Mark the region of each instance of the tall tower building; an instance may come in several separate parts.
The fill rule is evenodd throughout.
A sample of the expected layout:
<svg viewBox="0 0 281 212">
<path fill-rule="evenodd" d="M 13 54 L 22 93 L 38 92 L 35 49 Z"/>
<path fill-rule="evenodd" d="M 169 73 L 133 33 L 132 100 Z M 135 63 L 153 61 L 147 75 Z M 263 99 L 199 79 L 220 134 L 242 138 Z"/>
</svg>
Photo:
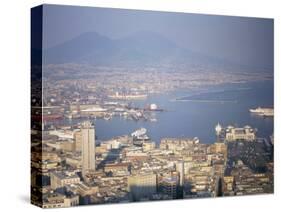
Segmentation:
<svg viewBox="0 0 281 212">
<path fill-rule="evenodd" d="M 95 168 L 95 131 L 94 126 L 92 126 L 91 122 L 87 121 L 83 123 L 81 131 L 82 137 L 82 176 L 84 177 L 88 171 L 93 170 L 94 172 Z"/>
</svg>

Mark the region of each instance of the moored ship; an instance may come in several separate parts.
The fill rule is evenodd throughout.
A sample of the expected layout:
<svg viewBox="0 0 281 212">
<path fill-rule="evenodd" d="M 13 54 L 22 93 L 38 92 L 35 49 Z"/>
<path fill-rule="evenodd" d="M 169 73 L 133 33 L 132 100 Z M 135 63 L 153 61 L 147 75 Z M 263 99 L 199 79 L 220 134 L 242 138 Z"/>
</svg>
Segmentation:
<svg viewBox="0 0 281 212">
<path fill-rule="evenodd" d="M 132 137 L 139 137 L 145 135 L 147 131 L 145 128 L 141 128 L 137 130 L 132 133 L 131 134 Z"/>
<path fill-rule="evenodd" d="M 274 109 L 272 108 L 265 108 L 260 107 L 253 109 L 249 109 L 250 112 L 257 115 L 261 116 L 265 116 L 269 117 L 274 116 Z"/>
<path fill-rule="evenodd" d="M 146 134 L 147 130 L 145 128 L 141 128 L 137 130 L 132 133 L 131 132 L 131 136 L 132 136 L 134 140 L 149 140 L 149 138 Z"/>
</svg>

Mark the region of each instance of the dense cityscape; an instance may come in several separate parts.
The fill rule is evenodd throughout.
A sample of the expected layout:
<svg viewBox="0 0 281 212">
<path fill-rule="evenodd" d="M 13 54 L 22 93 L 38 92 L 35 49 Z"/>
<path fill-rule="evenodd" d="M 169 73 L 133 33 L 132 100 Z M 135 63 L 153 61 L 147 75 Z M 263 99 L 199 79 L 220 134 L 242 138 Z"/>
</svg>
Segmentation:
<svg viewBox="0 0 281 212">
<path fill-rule="evenodd" d="M 45 4 L 32 9 L 31 16 L 31 178 L 31 203 L 43 208 L 58 208 L 82 205 L 122 203 L 183 199 L 210 198 L 274 193 L 274 104 L 273 19 L 268 19 L 152 11 L 51 5 Z"/>
<path fill-rule="evenodd" d="M 204 75 L 181 72 L 162 72 L 152 71 L 134 73 L 118 71 L 105 71 L 104 66 L 101 72 L 93 72 L 94 76 L 89 77 L 87 72 L 79 71 L 80 76 L 72 75 L 70 79 L 65 79 L 68 75 L 67 70 L 82 68 L 72 65 L 58 68 L 53 65 L 47 69 L 52 68 L 60 71 L 53 71 L 45 78 L 42 103 L 35 94 L 32 98 L 32 120 L 42 120 L 42 122 L 34 121 L 32 132 L 32 202 L 45 208 L 66 207 L 78 205 L 157 200 L 181 199 L 243 195 L 269 193 L 273 193 L 273 135 L 268 138 L 262 138 L 257 135 L 257 129 L 250 126 L 224 126 L 215 122 L 213 132 L 216 136 L 216 140 L 211 144 L 202 143 L 199 138 L 181 137 L 164 137 L 159 141 L 153 141 L 149 135 L 149 129 L 142 128 L 128 134 L 115 137 L 108 140 L 98 140 L 99 135 L 95 128 L 95 120 L 102 119 L 109 121 L 114 117 L 120 117 L 126 121 L 130 120 L 137 122 L 141 120 L 151 122 L 157 121 L 157 113 L 165 113 L 165 108 L 160 108 L 155 104 L 151 104 L 144 107 L 137 107 L 131 102 L 146 98 L 153 93 L 163 93 L 178 89 L 195 89 L 206 83 L 216 84 L 225 83 L 227 79 L 233 82 L 267 80 L 268 76 L 259 74 L 246 76 L 237 74 L 228 74 L 217 79 L 217 73 L 210 72 L 208 76 L 209 82 L 204 81 Z M 256 113 L 261 117 L 273 117 L 273 109 L 267 108 L 250 109 L 248 113 Z M 71 124 L 65 120 L 78 120 Z M 43 104 L 43 109 L 38 105 Z"/>
</svg>

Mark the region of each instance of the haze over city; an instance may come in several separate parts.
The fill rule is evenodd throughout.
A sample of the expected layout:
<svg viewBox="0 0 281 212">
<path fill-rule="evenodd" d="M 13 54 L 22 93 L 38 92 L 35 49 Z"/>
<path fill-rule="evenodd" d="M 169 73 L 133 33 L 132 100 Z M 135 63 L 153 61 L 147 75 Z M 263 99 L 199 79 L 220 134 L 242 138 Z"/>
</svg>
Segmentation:
<svg viewBox="0 0 281 212">
<path fill-rule="evenodd" d="M 34 8 L 35 13 L 43 16 L 43 49 L 39 49 L 41 42 L 32 46 L 32 86 L 31 91 L 32 145 L 32 193 L 31 197 L 32 203 L 44 208 L 67 207 L 79 205 L 134 202 L 145 201 L 265 194 L 274 193 L 274 131 L 273 20 L 269 19 L 147 11 L 50 5 Z M 32 32 L 35 38 L 39 30 L 34 23 Z"/>
<path fill-rule="evenodd" d="M 73 7 L 67 7 L 52 5 L 46 5 L 44 15 L 44 33 L 43 48 L 49 48 L 54 47 L 88 32 L 95 32 L 111 39 L 124 39 L 140 35 L 143 31 L 148 32 L 156 33 L 181 47 L 200 54 L 226 60 L 241 65 L 245 65 L 261 69 L 272 72 L 273 66 L 273 19 L 267 19 L 240 17 L 205 15 L 180 13 L 133 10 L 103 8 Z"/>
</svg>

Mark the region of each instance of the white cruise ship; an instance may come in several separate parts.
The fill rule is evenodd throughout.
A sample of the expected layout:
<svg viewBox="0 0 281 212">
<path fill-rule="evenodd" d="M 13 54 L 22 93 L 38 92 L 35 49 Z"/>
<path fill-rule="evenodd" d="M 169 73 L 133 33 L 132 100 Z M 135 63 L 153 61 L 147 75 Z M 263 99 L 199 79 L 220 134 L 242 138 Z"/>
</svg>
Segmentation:
<svg viewBox="0 0 281 212">
<path fill-rule="evenodd" d="M 255 109 L 249 109 L 250 112 L 257 115 L 262 116 L 274 116 L 274 109 L 272 108 L 265 108 L 259 107 Z"/>
<path fill-rule="evenodd" d="M 147 130 L 145 128 L 141 128 L 137 130 L 132 133 L 131 134 L 132 137 L 140 137 L 146 134 Z"/>
</svg>

